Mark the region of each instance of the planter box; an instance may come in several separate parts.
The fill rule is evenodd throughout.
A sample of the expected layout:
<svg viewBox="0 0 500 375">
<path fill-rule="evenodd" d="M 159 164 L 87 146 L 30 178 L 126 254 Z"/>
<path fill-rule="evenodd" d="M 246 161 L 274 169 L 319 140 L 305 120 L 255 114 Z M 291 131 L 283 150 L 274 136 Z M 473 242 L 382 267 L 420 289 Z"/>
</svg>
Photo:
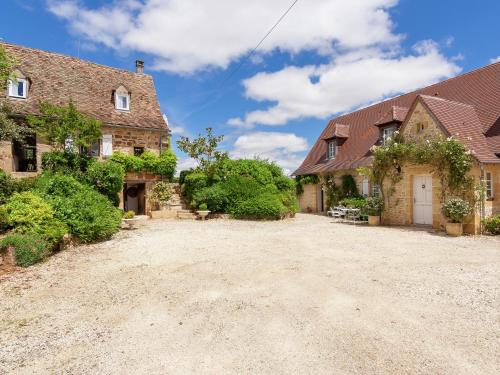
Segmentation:
<svg viewBox="0 0 500 375">
<path fill-rule="evenodd" d="M 201 219 L 202 220 L 206 220 L 206 218 L 211 211 L 207 210 L 198 210 L 196 211 L 198 215 Z"/>
<path fill-rule="evenodd" d="M 379 226 L 380 224 L 380 216 L 368 216 L 368 224 L 371 226 Z"/>
<path fill-rule="evenodd" d="M 457 236 L 462 236 L 463 232 L 463 224 L 461 223 L 446 223 L 446 233 L 450 236 L 459 237 Z"/>
</svg>

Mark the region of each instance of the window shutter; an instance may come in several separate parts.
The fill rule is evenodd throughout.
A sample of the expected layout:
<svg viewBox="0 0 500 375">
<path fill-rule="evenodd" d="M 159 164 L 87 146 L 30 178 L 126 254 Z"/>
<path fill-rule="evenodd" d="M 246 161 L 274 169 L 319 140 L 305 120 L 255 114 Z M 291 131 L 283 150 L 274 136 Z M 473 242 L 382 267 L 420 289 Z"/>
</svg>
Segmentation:
<svg viewBox="0 0 500 375">
<path fill-rule="evenodd" d="M 369 183 L 368 179 L 363 179 L 362 184 L 362 195 L 365 196 L 365 197 L 369 195 Z"/>
<path fill-rule="evenodd" d="M 102 140 L 103 152 L 103 156 L 110 156 L 113 154 L 112 141 L 112 135 L 110 134 L 104 134 Z"/>
</svg>

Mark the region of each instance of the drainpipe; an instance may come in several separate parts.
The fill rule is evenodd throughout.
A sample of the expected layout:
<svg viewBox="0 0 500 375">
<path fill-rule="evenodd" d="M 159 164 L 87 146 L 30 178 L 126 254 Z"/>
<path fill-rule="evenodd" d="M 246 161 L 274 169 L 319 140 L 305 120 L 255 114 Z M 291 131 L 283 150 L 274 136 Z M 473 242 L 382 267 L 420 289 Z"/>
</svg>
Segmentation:
<svg viewBox="0 0 500 375">
<path fill-rule="evenodd" d="M 482 235 L 483 231 L 483 221 L 485 217 L 485 201 L 486 197 L 484 193 L 485 174 L 484 169 L 484 164 L 480 162 L 480 176 L 481 196 L 480 217 L 480 232 Z"/>
</svg>

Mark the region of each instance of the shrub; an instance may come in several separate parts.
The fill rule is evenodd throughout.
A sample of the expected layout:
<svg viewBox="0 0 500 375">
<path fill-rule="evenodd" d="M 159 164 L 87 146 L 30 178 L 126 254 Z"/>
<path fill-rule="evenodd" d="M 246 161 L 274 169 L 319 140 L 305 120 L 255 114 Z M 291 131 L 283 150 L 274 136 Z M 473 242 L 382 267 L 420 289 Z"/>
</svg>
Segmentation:
<svg viewBox="0 0 500 375">
<path fill-rule="evenodd" d="M 123 214 L 123 219 L 131 219 L 135 217 L 135 212 L 133 211 L 128 211 Z"/>
<path fill-rule="evenodd" d="M 203 172 L 194 171 L 186 176 L 184 179 L 184 182 L 182 186 L 182 191 L 186 198 L 188 202 L 192 201 L 194 193 L 204 188 L 208 185 L 208 178 Z"/>
<path fill-rule="evenodd" d="M 172 191 L 171 187 L 169 183 L 162 181 L 154 183 L 151 189 L 149 196 L 152 202 L 162 205 L 166 205 L 169 201 L 172 195 Z"/>
<path fill-rule="evenodd" d="M 51 205 L 44 201 L 42 197 L 32 192 L 15 193 L 5 205 L 3 209 L 5 213 L 7 227 L 13 228 L 14 232 L 22 234 L 36 234 L 48 242 L 53 247 L 58 244 L 66 233 L 68 233 L 68 227 L 61 221 L 55 217 L 55 213 Z"/>
<path fill-rule="evenodd" d="M 15 189 L 14 182 L 11 176 L 3 171 L 4 170 L 0 170 L 0 204 L 5 203 L 10 196 L 14 193 Z"/>
<path fill-rule="evenodd" d="M 205 211 L 208 209 L 207 204 L 203 203 L 201 204 L 200 204 L 198 208 L 200 209 L 198 210 Z"/>
<path fill-rule="evenodd" d="M 123 165 L 125 172 L 141 172 L 143 171 L 164 176 L 168 179 L 172 179 L 175 173 L 177 161 L 175 154 L 170 149 L 162 152 L 160 156 L 150 151 L 146 151 L 140 156 L 131 155 L 120 152 L 114 152 L 110 160 Z"/>
<path fill-rule="evenodd" d="M 44 259 L 48 252 L 49 243 L 36 234 L 10 234 L 1 240 L 0 247 L 5 248 L 12 246 L 14 249 L 14 255 L 17 265 L 24 267 L 27 267 L 36 263 Z"/>
<path fill-rule="evenodd" d="M 442 207 L 442 211 L 444 216 L 452 222 L 455 223 L 462 223 L 465 217 L 471 212 L 471 208 L 468 202 L 462 199 L 458 198 L 451 198 L 444 203 Z"/>
<path fill-rule="evenodd" d="M 206 204 L 209 210 L 213 212 L 225 212 L 229 204 L 229 192 L 225 189 L 223 184 L 219 183 L 217 184 L 203 188 L 195 193 L 193 198 L 195 202 L 202 203 Z"/>
<path fill-rule="evenodd" d="M 341 188 L 342 196 L 345 197 L 355 197 L 359 195 L 358 192 L 357 186 L 353 176 L 349 174 L 346 174 L 341 177 Z"/>
<path fill-rule="evenodd" d="M 497 214 L 484 219 L 483 222 L 484 227 L 487 232 L 494 235 L 500 235 L 500 214 Z"/>
<path fill-rule="evenodd" d="M 119 198 L 118 194 L 123 188 L 125 172 L 122 165 L 111 161 L 106 161 L 104 162 L 95 162 L 89 167 L 85 175 L 86 181 L 98 191 L 105 196 L 117 207 L 119 203 Z"/>
<path fill-rule="evenodd" d="M 107 198 L 96 191 L 92 188 L 79 182 L 71 176 L 53 175 L 55 176 L 45 176 L 39 180 L 37 188 L 54 207 L 56 217 L 68 225 L 70 231 L 82 241 L 87 242 L 98 240 L 107 239 L 119 230 L 122 216 L 121 211 L 115 208 Z"/>
<path fill-rule="evenodd" d="M 109 160 L 121 164 L 126 172 L 139 172 L 144 170 L 144 161 L 140 157 L 133 155 L 126 154 L 119 151 L 115 151 Z"/>
<path fill-rule="evenodd" d="M 372 216 L 379 216 L 381 213 L 384 207 L 384 203 L 381 197 L 375 196 L 374 197 L 370 197 L 366 199 L 366 202 L 363 208 L 363 210 L 367 215 Z"/>
<path fill-rule="evenodd" d="M 345 198 L 339 201 L 339 204 L 347 207 L 352 208 L 362 209 L 366 206 L 367 200 L 366 198 L 360 197 L 358 198 Z"/>
<path fill-rule="evenodd" d="M 78 178 L 82 177 L 84 173 L 88 168 L 90 164 L 94 163 L 94 159 L 90 156 L 86 155 L 82 155 L 78 153 L 65 151 L 51 151 L 42 153 L 42 170 L 46 172 L 66 174 L 74 175 Z"/>
<path fill-rule="evenodd" d="M 163 176 L 169 180 L 172 180 L 176 171 L 177 159 L 176 155 L 170 150 L 168 150 L 161 153 L 161 154 L 158 158 L 156 168 L 156 173 Z"/>
<path fill-rule="evenodd" d="M 270 193 L 265 193 L 239 202 L 232 208 L 230 213 L 237 218 L 255 218 L 278 219 L 283 217 L 288 211 L 282 203 L 277 195 Z"/>
</svg>

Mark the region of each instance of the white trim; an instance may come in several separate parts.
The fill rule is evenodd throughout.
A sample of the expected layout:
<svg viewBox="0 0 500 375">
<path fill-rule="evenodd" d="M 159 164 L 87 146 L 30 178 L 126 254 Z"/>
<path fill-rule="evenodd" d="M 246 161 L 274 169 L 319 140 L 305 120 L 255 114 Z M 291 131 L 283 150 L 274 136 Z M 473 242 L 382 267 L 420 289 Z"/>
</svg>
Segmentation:
<svg viewBox="0 0 500 375">
<path fill-rule="evenodd" d="M 106 157 L 107 156 L 112 156 L 113 154 L 113 138 L 112 134 L 103 134 L 102 139 L 102 156 Z"/>
<path fill-rule="evenodd" d="M 485 190 L 486 198 L 489 199 L 493 198 L 494 197 L 493 184 L 493 176 L 491 172 L 485 172 Z M 488 192 L 489 190 L 489 194 Z"/>
<path fill-rule="evenodd" d="M 128 111 L 130 110 L 130 94 L 126 93 L 123 93 L 115 92 L 115 108 L 119 110 Z M 122 99 L 125 98 L 126 98 L 126 106 L 123 106 L 122 103 Z"/>
<path fill-rule="evenodd" d="M 15 81 L 16 81 L 16 85 L 14 86 L 14 81 L 13 80 L 9 80 L 8 85 L 7 94 L 9 97 L 18 98 L 27 98 L 28 84 L 28 83 L 27 79 L 23 78 L 16 78 Z M 23 95 L 18 95 L 18 90 L 19 82 L 23 83 Z M 16 87 L 16 91 L 13 90 L 14 87 L 15 87 Z"/>
<path fill-rule="evenodd" d="M 327 159 L 334 159 L 336 155 L 337 151 L 337 141 L 335 140 L 330 140 L 327 145 Z M 333 154 L 332 152 L 333 150 Z M 332 146 L 334 147 L 331 147 Z"/>
</svg>

